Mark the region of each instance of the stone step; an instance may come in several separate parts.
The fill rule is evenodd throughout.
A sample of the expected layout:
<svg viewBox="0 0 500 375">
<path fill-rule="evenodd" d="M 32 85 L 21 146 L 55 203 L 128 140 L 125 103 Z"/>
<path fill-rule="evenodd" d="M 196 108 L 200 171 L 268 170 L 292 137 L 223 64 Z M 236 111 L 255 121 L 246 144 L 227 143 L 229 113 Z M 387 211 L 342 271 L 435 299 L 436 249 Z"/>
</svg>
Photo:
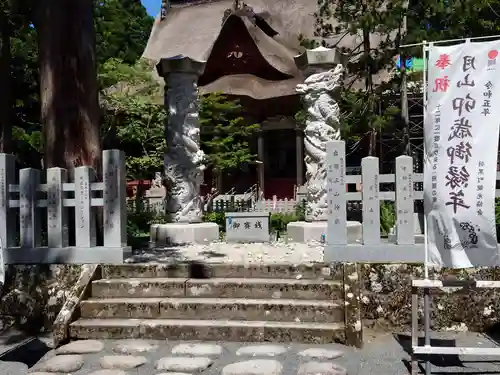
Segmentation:
<svg viewBox="0 0 500 375">
<path fill-rule="evenodd" d="M 80 319 L 70 325 L 69 330 L 71 339 L 150 339 L 195 340 L 257 342 L 297 342 L 327 344 L 334 342 L 345 343 L 344 327 L 343 323 L 306 323 L 284 322 L 248 321 L 208 320 L 136 319 Z"/>
<path fill-rule="evenodd" d="M 137 278 L 133 279 L 100 279 L 92 282 L 92 296 L 96 298 L 114 298 L 137 297 L 147 298 L 154 297 L 194 297 L 217 298 L 254 298 L 291 299 L 338 300 L 342 298 L 342 285 L 339 281 L 325 280 L 267 279 L 252 278 L 248 279 L 238 278 L 185 279 L 181 278 Z"/>
<path fill-rule="evenodd" d="M 135 264 L 113 265 L 102 265 L 102 272 L 103 278 L 109 279 L 122 278 L 151 278 L 155 277 L 170 278 L 260 278 L 323 279 L 342 280 L 342 269 L 340 265 L 332 266 L 325 264 L 291 265 L 293 264 L 254 265 L 250 264 L 213 264 L 193 262 L 192 263 L 168 264 Z"/>
<path fill-rule="evenodd" d="M 271 299 L 202 298 L 105 298 L 103 299 L 92 299 L 84 301 L 80 305 L 82 318 L 127 318 L 150 319 L 201 319 L 205 320 L 218 319 L 259 321 L 282 321 L 327 323 L 340 322 L 344 320 L 344 313 L 343 306 L 329 301 L 307 300 Z"/>
</svg>

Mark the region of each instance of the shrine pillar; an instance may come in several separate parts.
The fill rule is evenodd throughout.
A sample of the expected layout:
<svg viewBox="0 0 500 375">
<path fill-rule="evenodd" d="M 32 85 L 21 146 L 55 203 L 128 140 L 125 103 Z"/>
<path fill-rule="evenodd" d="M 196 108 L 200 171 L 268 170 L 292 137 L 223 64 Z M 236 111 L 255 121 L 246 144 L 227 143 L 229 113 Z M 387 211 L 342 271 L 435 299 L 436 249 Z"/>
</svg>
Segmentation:
<svg viewBox="0 0 500 375">
<path fill-rule="evenodd" d="M 182 55 L 169 58 L 162 58 L 157 66 L 158 73 L 165 79 L 165 106 L 169 114 L 165 128 L 165 133 L 167 149 L 164 159 L 166 190 L 166 209 L 171 218 L 173 223 L 163 224 L 156 224 L 151 227 L 151 241 L 157 246 L 208 242 L 218 240 L 219 236 L 218 225 L 214 223 L 202 223 L 203 203 L 199 190 L 203 179 L 203 172 L 205 168 L 205 156 L 200 147 L 200 126 L 198 110 L 198 101 L 197 80 L 204 70 L 205 62 L 195 60 Z"/>
<path fill-rule="evenodd" d="M 318 47 L 295 57 L 296 66 L 303 71 L 306 78 L 303 84 L 297 85 L 296 91 L 302 94 L 302 99 L 307 116 L 304 132 L 304 140 L 306 175 L 306 198 L 305 217 L 306 221 L 289 223 L 286 228 L 290 241 L 301 242 L 310 242 L 314 241 L 325 243 L 327 238 L 328 217 L 329 213 L 327 179 L 327 153 L 326 146 L 329 141 L 341 140 L 340 127 L 340 109 L 337 101 L 339 92 L 343 83 L 344 69 L 342 65 L 343 57 L 339 50 L 322 47 Z M 347 229 L 349 242 L 355 242 L 361 238 L 362 223 L 347 221 Z"/>
</svg>

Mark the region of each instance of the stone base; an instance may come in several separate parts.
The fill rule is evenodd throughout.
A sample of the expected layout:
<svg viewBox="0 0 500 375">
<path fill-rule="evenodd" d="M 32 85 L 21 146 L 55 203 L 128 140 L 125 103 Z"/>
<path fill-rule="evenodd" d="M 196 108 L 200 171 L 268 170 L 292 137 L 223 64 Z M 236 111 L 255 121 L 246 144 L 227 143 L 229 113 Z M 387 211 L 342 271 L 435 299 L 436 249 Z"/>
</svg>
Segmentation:
<svg viewBox="0 0 500 375">
<path fill-rule="evenodd" d="M 291 242 L 307 243 L 313 241 L 321 242 L 322 236 L 324 233 L 326 241 L 328 241 L 327 226 L 327 221 L 322 222 L 292 222 L 287 225 L 287 230 L 288 240 Z M 347 221 L 347 239 L 348 243 L 355 243 L 361 241 L 362 235 L 362 224 L 357 221 Z"/>
<path fill-rule="evenodd" d="M 415 234 L 414 237 L 415 244 L 424 244 L 425 240 L 424 234 Z M 391 243 L 396 243 L 397 238 L 396 234 L 393 233 L 388 235 L 388 241 Z"/>
<path fill-rule="evenodd" d="M 154 224 L 150 226 L 150 245 L 153 247 L 162 247 L 172 245 L 205 244 L 219 240 L 219 226 L 215 223 L 168 223 L 166 224 Z"/>
</svg>

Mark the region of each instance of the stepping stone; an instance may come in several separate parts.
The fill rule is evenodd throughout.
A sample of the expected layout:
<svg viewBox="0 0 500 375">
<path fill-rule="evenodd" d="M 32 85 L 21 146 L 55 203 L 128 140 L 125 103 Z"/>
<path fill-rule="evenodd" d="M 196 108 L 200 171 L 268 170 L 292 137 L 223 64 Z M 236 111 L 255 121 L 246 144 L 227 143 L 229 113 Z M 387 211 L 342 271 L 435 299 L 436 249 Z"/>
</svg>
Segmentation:
<svg viewBox="0 0 500 375">
<path fill-rule="evenodd" d="M 149 352 L 154 351 L 158 349 L 158 345 L 152 344 L 146 341 L 138 340 L 126 340 L 118 343 L 114 346 L 113 351 L 117 353 L 126 354 Z"/>
<path fill-rule="evenodd" d="M 234 363 L 227 365 L 222 369 L 222 375 L 281 375 L 283 368 L 281 363 L 275 360 L 251 360 Z"/>
<path fill-rule="evenodd" d="M 44 372 L 31 372 L 33 373 L 29 373 L 29 375 L 54 375 L 54 373 Z"/>
<path fill-rule="evenodd" d="M 318 362 L 312 361 L 304 364 L 300 366 L 297 372 L 297 375 L 347 375 L 347 370 L 340 366 L 333 363 L 327 362 Z"/>
<path fill-rule="evenodd" d="M 13 361 L 5 362 L 1 360 L 0 361 L 0 374 L 3 375 L 15 375 L 28 374 L 28 365 L 24 363 L 18 362 L 11 362 Z M 55 375 L 53 374 L 48 374 L 51 375 Z"/>
<path fill-rule="evenodd" d="M 342 352 L 338 350 L 331 350 L 320 348 L 310 348 L 305 350 L 298 353 L 298 355 L 304 357 L 308 357 L 324 359 L 334 359 L 339 358 L 343 356 L 343 352 Z"/>
<path fill-rule="evenodd" d="M 204 344 L 180 344 L 172 349 L 172 354 L 181 355 L 206 356 L 220 356 L 222 353 L 222 347 L 218 345 Z"/>
<path fill-rule="evenodd" d="M 126 375 L 128 374 L 124 371 L 119 369 L 101 369 L 103 370 L 98 370 L 93 372 L 87 375 Z M 51 375 L 53 375 L 52 373 Z"/>
<path fill-rule="evenodd" d="M 171 372 L 185 372 L 189 373 L 200 372 L 206 369 L 211 366 L 213 362 L 210 358 L 202 357 L 165 357 L 156 362 L 156 370 Z"/>
<path fill-rule="evenodd" d="M 147 358 L 140 356 L 118 355 L 114 356 L 105 356 L 100 359 L 100 364 L 103 369 L 120 369 L 124 370 L 137 368 L 143 365 L 147 362 Z"/>
<path fill-rule="evenodd" d="M 237 350 L 236 355 L 241 356 L 247 355 L 252 356 L 266 356 L 271 357 L 283 354 L 288 351 L 284 346 L 276 345 L 256 345 L 254 346 L 249 346 L 243 347 Z"/>
<path fill-rule="evenodd" d="M 104 345 L 101 341 L 95 340 L 83 340 L 79 341 L 75 341 L 68 344 L 62 346 L 55 350 L 55 355 L 74 354 L 85 354 L 98 353 L 104 349 Z"/>
<path fill-rule="evenodd" d="M 38 371 L 42 372 L 63 373 L 71 373 L 75 372 L 79 370 L 83 367 L 84 361 L 83 357 L 80 355 L 58 355 L 47 360 L 36 367 Z"/>
</svg>

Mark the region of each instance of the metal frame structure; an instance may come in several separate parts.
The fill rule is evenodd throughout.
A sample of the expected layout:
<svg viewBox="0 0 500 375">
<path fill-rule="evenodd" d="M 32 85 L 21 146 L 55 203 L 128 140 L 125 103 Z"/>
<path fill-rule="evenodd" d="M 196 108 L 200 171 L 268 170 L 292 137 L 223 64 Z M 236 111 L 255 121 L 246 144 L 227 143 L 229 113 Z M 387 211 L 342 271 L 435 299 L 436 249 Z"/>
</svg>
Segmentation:
<svg viewBox="0 0 500 375">
<path fill-rule="evenodd" d="M 391 153 L 400 154 L 404 153 L 414 158 L 414 172 L 419 174 L 423 172 L 423 108 L 423 95 L 418 93 L 408 93 L 407 87 L 401 86 L 401 94 L 399 98 L 401 106 L 407 105 L 407 117 L 402 119 L 404 122 L 402 132 L 398 133 L 393 132 L 387 133 L 382 132 L 379 140 L 380 146 L 386 150 L 382 154 Z"/>
<path fill-rule="evenodd" d="M 430 307 L 430 289 L 443 288 L 454 288 L 458 287 L 470 289 L 500 288 L 500 281 L 490 281 L 468 280 L 464 281 L 456 280 L 432 280 L 425 278 L 424 280 L 412 280 L 412 292 L 411 309 L 412 313 L 411 328 L 411 374 L 416 375 L 419 373 L 418 356 L 424 356 L 424 365 L 425 375 L 431 375 L 431 368 L 430 355 L 462 355 L 485 356 L 500 356 L 500 347 L 443 347 L 434 347 L 430 345 L 430 318 L 431 314 Z M 423 288 L 424 308 L 424 313 L 423 318 L 424 322 L 424 346 L 418 346 L 419 330 L 418 313 L 419 299 L 418 290 Z"/>
</svg>

